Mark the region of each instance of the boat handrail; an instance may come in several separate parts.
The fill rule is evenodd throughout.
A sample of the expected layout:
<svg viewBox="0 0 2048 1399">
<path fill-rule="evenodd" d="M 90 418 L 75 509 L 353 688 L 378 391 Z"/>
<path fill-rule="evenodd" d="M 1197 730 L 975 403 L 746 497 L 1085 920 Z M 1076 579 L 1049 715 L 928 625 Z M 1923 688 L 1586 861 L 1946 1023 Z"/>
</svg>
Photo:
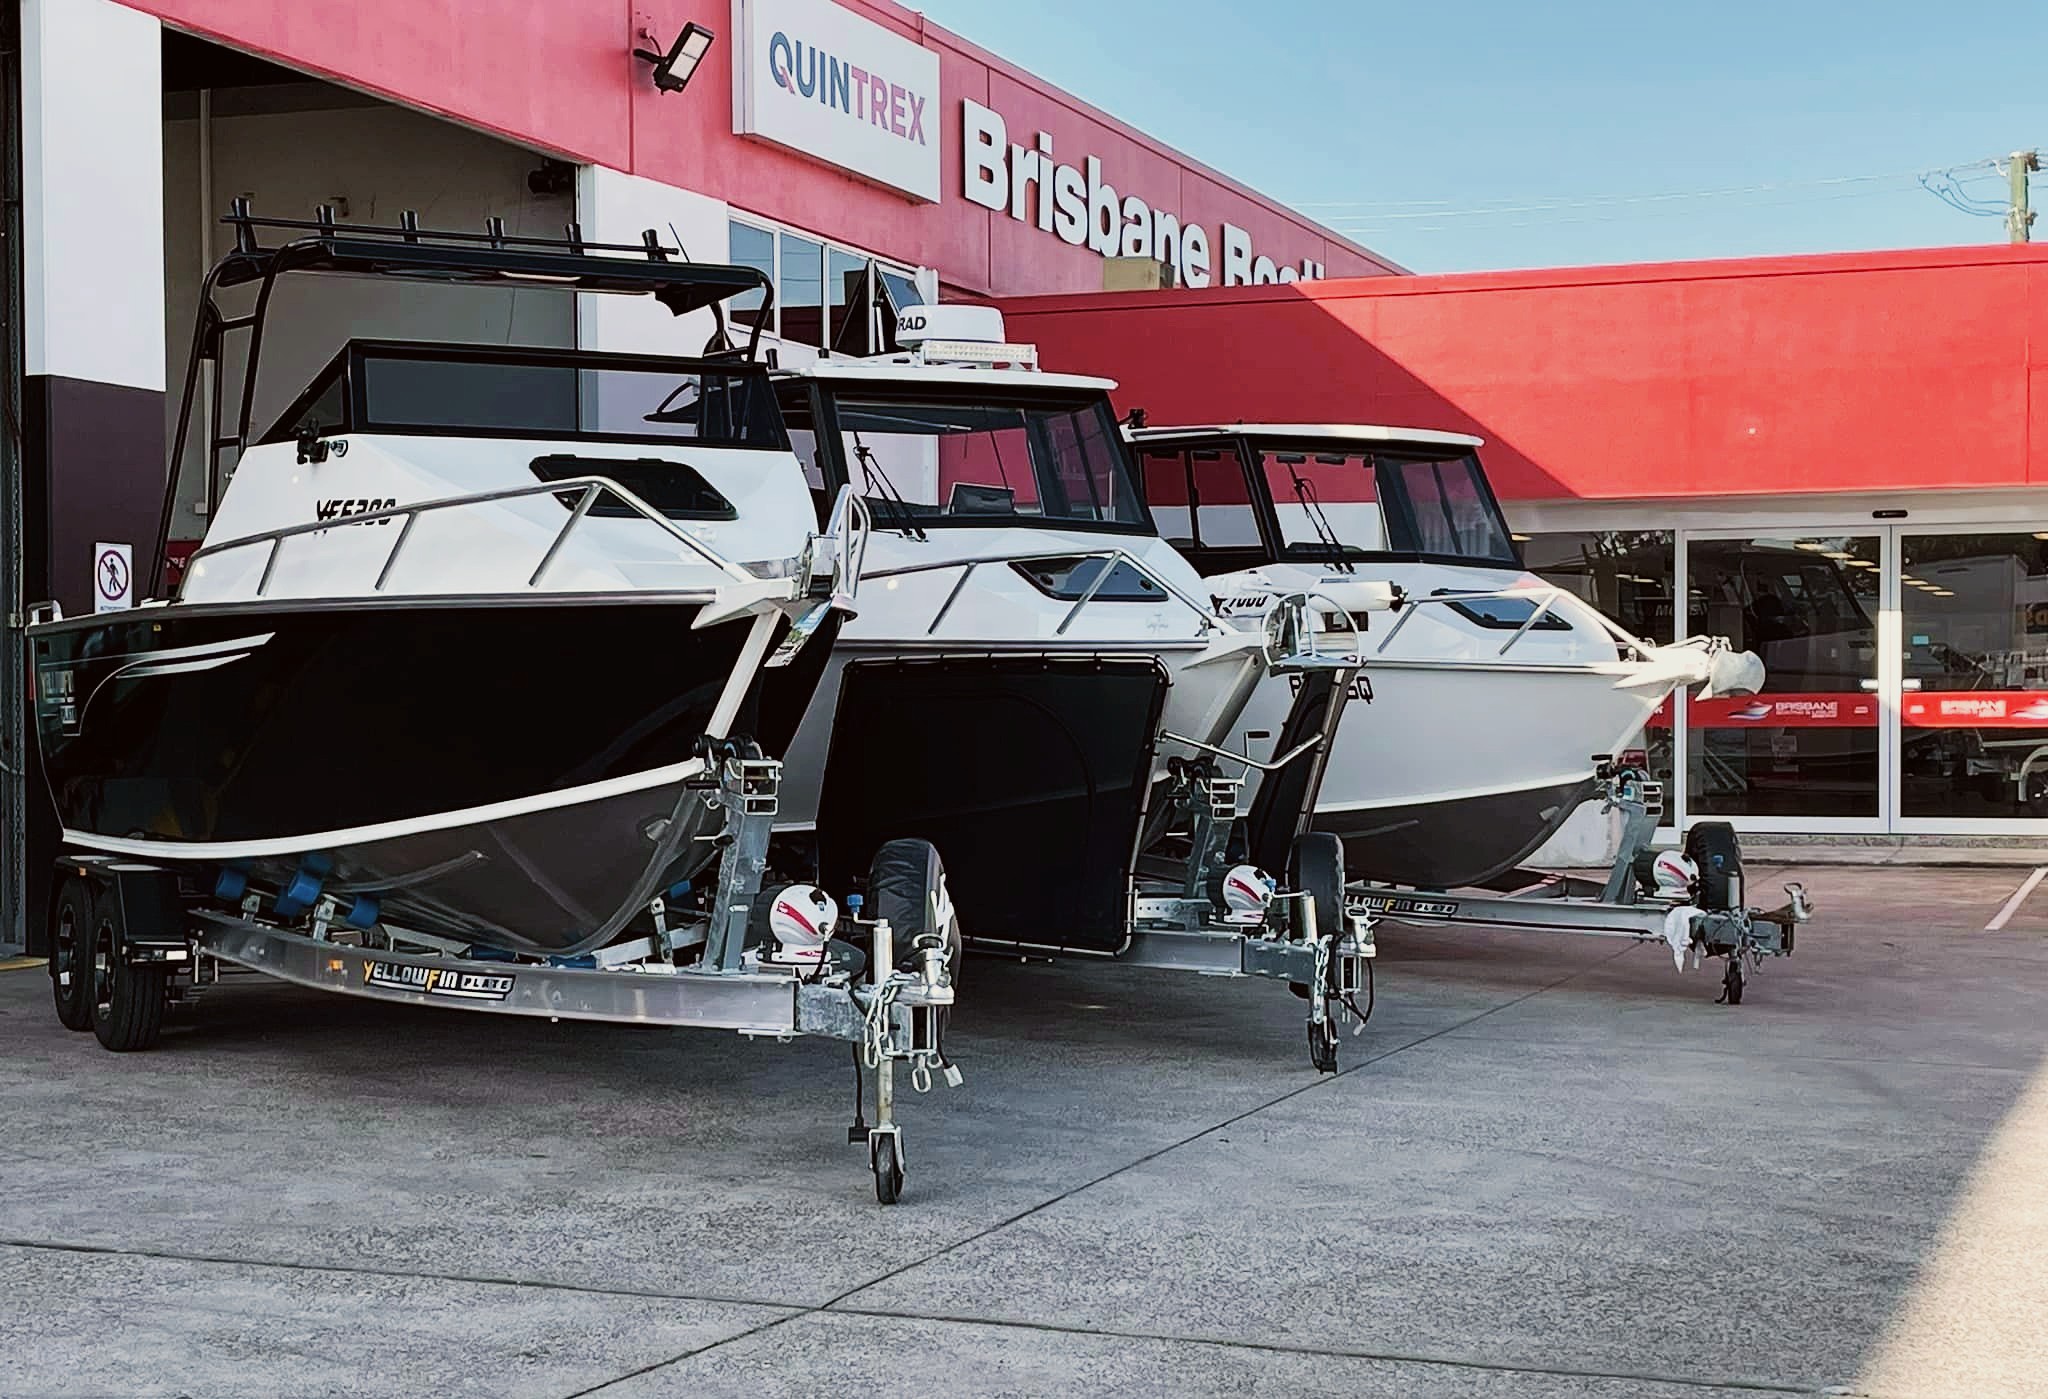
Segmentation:
<svg viewBox="0 0 2048 1399">
<path fill-rule="evenodd" d="M 1453 606 L 1464 603 L 1497 599 L 1525 600 L 1534 603 L 1530 615 L 1500 647 L 1495 655 L 1504 656 L 1533 629 L 1562 597 L 1578 597 L 1563 587 L 1550 586 L 1539 588 L 1512 588 L 1495 590 L 1445 591 L 1426 596 L 1407 595 L 1402 604 L 1402 614 L 1375 649 L 1375 655 L 1384 653 L 1420 606 L 1430 604 Z M 1636 653 L 1638 658 L 1647 660 L 1657 648 L 1654 644 L 1636 636 L 1595 608 L 1588 608 L 1591 617 L 1621 646 Z"/>
<path fill-rule="evenodd" d="M 1093 550 L 1067 549 L 1025 554 L 1009 553 L 928 561 L 877 571 L 869 579 L 897 577 L 958 567 L 962 573 L 940 605 L 927 628 L 927 636 L 934 634 L 975 571 L 984 564 L 1028 564 L 1102 559 L 1108 561 L 1060 621 L 1054 635 L 1064 635 L 1083 609 L 1092 602 L 1120 563 L 1128 566 L 1145 580 L 1158 587 L 1166 597 L 1181 603 L 1194 613 L 1204 633 L 1231 630 L 1210 609 L 1123 548 L 1111 547 Z"/>
<path fill-rule="evenodd" d="M 561 528 L 555 533 L 525 586 L 537 589 L 572 534 L 603 496 L 609 495 L 735 581 L 756 583 L 760 577 L 727 559 L 709 545 L 686 532 L 632 491 L 609 477 L 589 475 L 411 503 L 329 520 L 318 520 L 260 532 L 204 546 L 189 557 L 188 570 L 207 557 L 231 550 L 268 544 L 269 550 L 255 595 L 266 596 L 284 541 L 298 536 L 395 519 L 404 521 L 372 586 L 375 592 L 383 592 L 421 514 L 537 496 L 581 492 Z"/>
</svg>

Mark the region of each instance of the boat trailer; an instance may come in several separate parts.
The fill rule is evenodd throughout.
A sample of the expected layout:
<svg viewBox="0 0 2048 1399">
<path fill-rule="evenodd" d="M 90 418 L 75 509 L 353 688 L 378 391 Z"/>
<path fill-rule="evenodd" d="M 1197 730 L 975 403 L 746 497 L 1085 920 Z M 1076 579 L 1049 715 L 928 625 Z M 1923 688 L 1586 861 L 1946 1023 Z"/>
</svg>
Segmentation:
<svg viewBox="0 0 2048 1399">
<path fill-rule="evenodd" d="M 1340 1023 L 1361 1035 L 1373 1009 L 1373 917 L 1347 906 L 1341 839 L 1310 829 L 1314 805 L 1361 662 L 1356 647 L 1336 654 L 1317 650 L 1310 594 L 1284 598 L 1268 622 L 1267 655 L 1272 670 L 1299 678 L 1295 699 L 1279 732 L 1273 759 L 1264 762 L 1178 734 L 1161 732 L 1155 743 L 1189 750 L 1192 757 L 1172 759 L 1162 803 L 1172 838 L 1141 853 L 1127 881 L 1122 944 L 1107 952 L 1005 939 L 970 938 L 975 945 L 1025 955 L 1089 956 L 1152 969 L 1282 981 L 1309 1005 L 1306 1027 L 1311 1066 L 1321 1073 L 1336 1073 Z M 1267 892 L 1256 910 L 1231 913 L 1223 887 L 1247 867 L 1267 876 Z M 1239 804 L 1246 777 L 1226 774 L 1229 768 L 1263 774 L 1249 808 Z"/>
<path fill-rule="evenodd" d="M 1794 950 L 1795 929 L 1812 918 L 1813 905 L 1801 883 L 1784 884 L 1785 904 L 1767 911 L 1745 906 L 1739 841 L 1726 822 L 1698 823 L 1687 831 L 1685 850 L 1698 872 L 1684 896 L 1660 896 L 1653 866 L 1657 854 L 1651 843 L 1662 808 L 1662 788 L 1639 770 L 1603 762 L 1599 769 L 1601 810 L 1622 812 L 1623 832 L 1619 850 L 1603 881 L 1518 868 L 1477 889 L 1425 890 L 1358 881 L 1348 887 L 1348 907 L 1353 915 L 1412 925 L 1455 924 L 1624 939 L 1668 945 L 1680 971 L 1714 956 L 1725 959 L 1719 1003 L 1740 1005 L 1748 977 L 1768 957 L 1788 955 Z"/>
<path fill-rule="evenodd" d="M 895 1118 L 895 1073 L 903 1066 L 918 1092 L 962 1078 L 943 1053 L 943 1030 L 954 996 L 944 889 L 933 854 L 924 910 L 897 896 L 867 899 L 877 917 L 863 920 L 861 896 L 846 899 L 867 946 L 829 940 L 814 966 L 777 964 L 759 946 L 763 920 L 748 915 L 761 894 L 781 767 L 742 744 L 725 743 L 715 753 L 715 775 L 702 779 L 726 814 L 715 892 L 702 916 L 676 912 L 659 896 L 647 908 L 652 931 L 575 957 L 519 956 L 377 921 L 374 902 L 337 890 L 303 904 L 245 889 L 226 908 L 205 906 L 221 889 L 195 890 L 191 872 L 118 856 L 72 853 L 60 860 L 51 970 L 60 1019 L 71 1029 L 92 1028 L 108 1050 L 143 1050 L 157 1043 L 167 1001 L 189 1002 L 221 985 L 223 967 L 239 968 L 289 983 L 382 1002 L 535 1018 L 728 1030 L 786 1042 L 802 1035 L 845 1041 L 874 1081 L 876 1121 L 867 1125 L 858 1102 L 849 1141 L 867 1146 L 878 1200 L 895 1204 L 905 1181 L 901 1129 Z"/>
</svg>

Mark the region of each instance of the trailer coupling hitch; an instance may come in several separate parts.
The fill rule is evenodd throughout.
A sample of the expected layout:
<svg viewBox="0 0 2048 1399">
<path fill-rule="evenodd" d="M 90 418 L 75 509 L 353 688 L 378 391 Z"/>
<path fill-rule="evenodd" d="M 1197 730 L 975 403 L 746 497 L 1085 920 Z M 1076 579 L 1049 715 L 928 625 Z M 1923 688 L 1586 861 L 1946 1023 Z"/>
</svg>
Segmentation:
<svg viewBox="0 0 2048 1399">
<path fill-rule="evenodd" d="M 1753 915 L 1756 921 L 1767 922 L 1787 927 L 1810 921 L 1813 915 L 1814 906 L 1802 883 L 1789 881 L 1784 887 L 1788 900 L 1782 907 Z"/>
</svg>

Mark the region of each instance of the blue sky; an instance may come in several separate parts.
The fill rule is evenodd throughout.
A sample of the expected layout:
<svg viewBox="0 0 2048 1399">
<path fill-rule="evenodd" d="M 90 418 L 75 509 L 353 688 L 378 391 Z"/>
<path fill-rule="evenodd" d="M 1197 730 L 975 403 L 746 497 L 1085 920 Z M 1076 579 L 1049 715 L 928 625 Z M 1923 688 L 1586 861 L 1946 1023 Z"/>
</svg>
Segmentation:
<svg viewBox="0 0 2048 1399">
<path fill-rule="evenodd" d="M 2003 241 L 2001 221 L 1957 212 L 1920 187 L 1917 172 L 1957 167 L 1965 193 L 2004 206 L 2005 178 L 1980 162 L 2048 143 L 2048 6 L 2036 1 L 1785 0 L 1698 5 L 1600 0 L 1437 0 L 1433 3 L 1319 0 L 909 0 L 935 20 L 1180 149 L 1421 272 Z M 2035 207 L 2048 210 L 2048 173 L 2033 178 Z M 2048 211 L 2034 230 L 2048 242 Z"/>
</svg>

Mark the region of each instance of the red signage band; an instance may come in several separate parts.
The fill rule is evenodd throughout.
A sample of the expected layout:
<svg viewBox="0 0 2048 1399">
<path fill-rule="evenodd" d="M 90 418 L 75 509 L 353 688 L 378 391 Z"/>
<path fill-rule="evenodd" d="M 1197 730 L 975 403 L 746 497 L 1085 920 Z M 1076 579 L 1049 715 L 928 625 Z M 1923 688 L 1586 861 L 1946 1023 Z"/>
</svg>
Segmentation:
<svg viewBox="0 0 2048 1399">
<path fill-rule="evenodd" d="M 1693 699 L 1688 702 L 1688 728 L 1875 727 L 1879 709 L 1873 695 L 1838 692 L 1768 694 L 1737 698 Z M 2048 691 L 1989 691 L 1919 692 L 1906 693 L 1901 704 L 1901 724 L 1909 728 L 2048 728 Z M 1652 716 L 1645 727 L 1666 730 L 1672 725 L 1671 703 L 1667 700 Z"/>
</svg>

